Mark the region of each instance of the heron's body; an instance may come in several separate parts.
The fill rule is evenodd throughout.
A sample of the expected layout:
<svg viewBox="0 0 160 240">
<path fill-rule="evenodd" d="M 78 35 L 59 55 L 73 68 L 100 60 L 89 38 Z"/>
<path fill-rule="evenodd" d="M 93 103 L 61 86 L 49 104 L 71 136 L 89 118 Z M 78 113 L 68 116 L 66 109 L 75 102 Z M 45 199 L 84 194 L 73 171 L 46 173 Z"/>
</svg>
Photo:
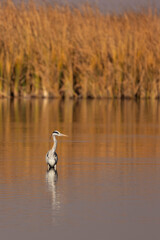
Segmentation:
<svg viewBox="0 0 160 240">
<path fill-rule="evenodd" d="M 58 157 L 57 153 L 52 151 L 52 148 L 51 151 L 50 149 L 46 155 L 46 161 L 50 168 L 56 168 L 56 165 L 58 161 Z"/>
<path fill-rule="evenodd" d="M 56 167 L 58 160 L 58 156 L 56 152 L 57 145 L 57 141 L 56 136 L 67 136 L 63 134 L 62 134 L 57 131 L 54 131 L 52 134 L 52 135 L 54 142 L 52 149 L 48 151 L 48 153 L 46 155 L 46 162 L 48 165 L 49 170 L 50 168 L 54 168 L 56 171 Z"/>
</svg>

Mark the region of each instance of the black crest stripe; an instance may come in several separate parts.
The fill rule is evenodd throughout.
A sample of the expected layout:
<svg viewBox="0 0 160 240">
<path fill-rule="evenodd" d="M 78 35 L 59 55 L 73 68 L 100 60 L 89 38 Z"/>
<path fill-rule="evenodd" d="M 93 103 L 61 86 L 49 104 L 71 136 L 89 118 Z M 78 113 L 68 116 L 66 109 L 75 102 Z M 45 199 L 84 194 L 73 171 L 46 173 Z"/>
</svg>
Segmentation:
<svg viewBox="0 0 160 240">
<path fill-rule="evenodd" d="M 55 133 L 59 134 L 59 132 L 57 131 L 52 132 Z"/>
</svg>

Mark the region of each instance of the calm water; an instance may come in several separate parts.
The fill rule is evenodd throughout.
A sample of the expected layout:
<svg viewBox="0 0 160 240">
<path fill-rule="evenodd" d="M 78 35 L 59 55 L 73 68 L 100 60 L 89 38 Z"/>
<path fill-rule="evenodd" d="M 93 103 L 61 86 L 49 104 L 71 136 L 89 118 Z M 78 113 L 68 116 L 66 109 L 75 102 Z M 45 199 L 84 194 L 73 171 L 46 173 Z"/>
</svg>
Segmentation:
<svg viewBox="0 0 160 240">
<path fill-rule="evenodd" d="M 14 101 L 0 100 L 0 233 L 1 239 L 51 239 L 61 240 L 66 239 L 106 239 L 111 240 L 160 239 L 160 230 L 159 226 L 160 218 L 160 103 L 156 101 L 144 101 L 138 102 L 130 101 L 92 100 L 75 102 L 71 100 L 65 102 L 57 100 L 31 100 Z M 45 161 L 45 155 L 52 145 L 50 134 L 54 130 L 58 130 L 68 135 L 68 138 L 59 138 L 57 152 L 59 157 L 58 174 L 53 171 L 47 172 L 47 167 Z"/>
</svg>

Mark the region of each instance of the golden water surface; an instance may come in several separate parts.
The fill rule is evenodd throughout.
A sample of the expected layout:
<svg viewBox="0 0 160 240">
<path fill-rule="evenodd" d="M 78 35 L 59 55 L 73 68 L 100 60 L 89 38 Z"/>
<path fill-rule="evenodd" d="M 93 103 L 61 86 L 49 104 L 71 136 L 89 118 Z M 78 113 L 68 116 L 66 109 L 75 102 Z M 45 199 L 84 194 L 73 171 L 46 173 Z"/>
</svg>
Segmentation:
<svg viewBox="0 0 160 240">
<path fill-rule="evenodd" d="M 159 207 L 160 199 L 160 103 L 156 101 L 142 101 L 138 102 L 132 101 L 102 100 L 82 100 L 78 101 L 68 100 L 20 100 L 10 101 L 3 98 L 0 102 L 0 233 L 4 240 L 13 237 L 26 239 L 34 237 L 38 239 L 55 236 L 55 239 L 144 239 L 159 239 L 160 235 L 159 229 L 160 213 Z M 69 137 L 59 137 L 57 151 L 59 160 L 57 174 L 52 170 L 48 172 L 45 160 L 45 154 L 52 146 L 52 140 L 50 136 L 53 130 L 58 130 Z"/>
</svg>

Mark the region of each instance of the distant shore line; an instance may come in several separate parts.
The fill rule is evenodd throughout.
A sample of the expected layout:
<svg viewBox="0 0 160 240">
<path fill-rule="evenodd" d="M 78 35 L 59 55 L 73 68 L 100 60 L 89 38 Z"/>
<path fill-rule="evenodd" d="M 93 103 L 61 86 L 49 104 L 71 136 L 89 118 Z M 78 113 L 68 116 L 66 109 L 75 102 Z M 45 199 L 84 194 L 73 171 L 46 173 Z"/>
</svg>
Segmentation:
<svg viewBox="0 0 160 240">
<path fill-rule="evenodd" d="M 135 99 L 160 99 L 160 16 L 158 11 L 149 9 L 145 11 L 137 12 L 125 12 L 122 14 L 103 14 L 98 9 L 85 4 L 81 8 L 58 5 L 53 6 L 49 5 L 44 5 L 38 6 L 33 3 L 23 3 L 20 5 L 15 5 L 12 0 L 0 4 L 0 98 L 89 98 L 93 99 L 100 98 Z"/>
</svg>

